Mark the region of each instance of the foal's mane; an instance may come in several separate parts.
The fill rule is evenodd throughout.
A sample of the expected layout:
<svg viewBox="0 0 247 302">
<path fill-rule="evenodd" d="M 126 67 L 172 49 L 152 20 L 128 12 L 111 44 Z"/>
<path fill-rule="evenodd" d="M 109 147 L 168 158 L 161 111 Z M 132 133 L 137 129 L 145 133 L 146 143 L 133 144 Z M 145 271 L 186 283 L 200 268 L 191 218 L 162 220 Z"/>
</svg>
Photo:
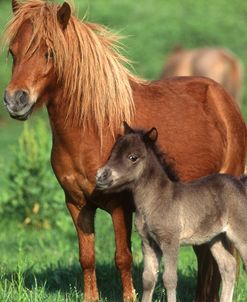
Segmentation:
<svg viewBox="0 0 247 302">
<path fill-rule="evenodd" d="M 148 138 L 146 138 L 145 133 L 144 131 L 140 130 L 136 131 L 136 132 L 142 139 L 147 148 L 151 149 L 156 157 L 158 161 L 167 175 L 171 181 L 176 182 L 180 181 L 179 180 L 179 177 L 174 167 L 174 160 L 166 153 L 162 151 L 161 150 L 157 143 L 156 141 L 156 143 L 152 141 Z"/>
<path fill-rule="evenodd" d="M 68 25 L 63 33 L 60 25 L 57 19 L 57 11 L 61 6 L 48 1 L 38 0 L 25 0 L 20 3 L 20 8 L 10 22 L 6 31 L 6 37 L 7 43 L 11 43 L 16 36 L 18 31 L 23 24 L 29 20 L 33 26 L 33 35 L 29 44 L 26 49 L 26 55 L 31 56 L 39 47 L 41 41 L 44 41 L 50 53 L 54 53 L 54 65 L 58 78 L 59 82 L 63 88 L 61 100 L 61 106 L 66 101 L 67 120 L 79 125 L 86 124 L 94 128 L 102 138 L 102 128 L 108 127 L 113 134 L 119 129 L 123 120 L 130 121 L 133 117 L 135 110 L 130 82 L 141 83 L 145 82 L 133 75 L 124 65 L 130 63 L 119 51 L 119 37 L 111 32 L 103 26 L 78 20 L 74 14 L 70 17 Z"/>
</svg>

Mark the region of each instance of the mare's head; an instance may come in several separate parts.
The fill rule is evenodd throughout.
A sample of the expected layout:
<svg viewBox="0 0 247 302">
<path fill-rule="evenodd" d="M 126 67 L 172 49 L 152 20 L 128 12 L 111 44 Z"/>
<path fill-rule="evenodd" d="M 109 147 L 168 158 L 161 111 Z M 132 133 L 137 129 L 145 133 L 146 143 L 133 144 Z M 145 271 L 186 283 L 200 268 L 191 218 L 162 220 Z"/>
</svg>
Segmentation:
<svg viewBox="0 0 247 302">
<path fill-rule="evenodd" d="M 5 91 L 4 96 L 4 102 L 11 116 L 16 119 L 21 120 L 26 120 L 34 108 L 48 101 L 54 91 L 59 79 L 61 75 L 61 67 L 62 61 L 60 57 L 63 53 L 66 57 L 66 49 L 63 49 L 65 44 L 60 41 L 64 39 L 64 33 L 70 18 L 70 7 L 66 2 L 61 6 L 57 6 L 38 0 L 34 0 L 20 3 L 15 0 L 12 0 L 12 7 L 14 16 L 6 31 L 6 39 L 9 46 L 9 53 L 13 58 L 12 78 Z"/>
<path fill-rule="evenodd" d="M 119 51 L 118 36 L 113 34 L 103 26 L 79 20 L 75 15 L 71 13 L 71 8 L 66 2 L 62 5 L 56 4 L 52 1 L 47 0 L 24 0 L 20 2 L 12 0 L 12 4 L 14 16 L 6 30 L 6 42 L 9 46 L 9 52 L 13 58 L 13 69 L 12 78 L 5 92 L 4 101 L 11 116 L 20 120 L 25 120 L 34 108 L 48 102 L 48 108 L 56 108 L 48 112 L 61 112 L 66 120 L 81 125 L 86 122 L 100 134 L 106 125 L 113 134 L 120 128 L 123 120 L 131 121 L 135 110 L 130 81 L 143 82 L 131 74 L 125 66 L 128 61 Z"/>
<path fill-rule="evenodd" d="M 105 166 L 104 166 L 97 171 L 96 180 L 96 187 L 100 190 L 115 192 L 129 188 L 143 173 L 148 163 L 148 153 L 152 152 L 150 146 L 155 144 L 158 134 L 156 128 L 153 128 L 147 132 L 135 131 L 129 127 L 127 123 L 124 123 L 124 136 L 120 136 L 113 147 L 111 154 Z"/>
</svg>

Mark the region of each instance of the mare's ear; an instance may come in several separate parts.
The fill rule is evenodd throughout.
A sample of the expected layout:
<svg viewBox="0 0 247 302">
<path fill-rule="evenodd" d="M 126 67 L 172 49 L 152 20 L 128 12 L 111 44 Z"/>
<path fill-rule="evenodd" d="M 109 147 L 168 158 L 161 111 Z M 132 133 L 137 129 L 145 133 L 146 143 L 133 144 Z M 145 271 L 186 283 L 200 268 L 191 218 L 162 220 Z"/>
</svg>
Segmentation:
<svg viewBox="0 0 247 302">
<path fill-rule="evenodd" d="M 127 134 L 134 133 L 134 130 L 128 125 L 126 121 L 123 122 L 124 130 L 124 134 L 126 135 Z"/>
<path fill-rule="evenodd" d="M 155 143 L 157 140 L 158 136 L 158 132 L 156 128 L 153 128 L 151 129 L 146 133 L 144 137 L 151 141 Z"/>
<path fill-rule="evenodd" d="M 66 2 L 62 3 L 64 4 L 58 9 L 57 16 L 57 18 L 63 30 L 65 30 L 68 24 L 71 14 L 71 10 L 70 5 Z"/>
<path fill-rule="evenodd" d="M 17 0 L 12 0 L 12 10 L 14 14 L 16 14 L 20 7 L 20 2 L 19 4 Z"/>
</svg>

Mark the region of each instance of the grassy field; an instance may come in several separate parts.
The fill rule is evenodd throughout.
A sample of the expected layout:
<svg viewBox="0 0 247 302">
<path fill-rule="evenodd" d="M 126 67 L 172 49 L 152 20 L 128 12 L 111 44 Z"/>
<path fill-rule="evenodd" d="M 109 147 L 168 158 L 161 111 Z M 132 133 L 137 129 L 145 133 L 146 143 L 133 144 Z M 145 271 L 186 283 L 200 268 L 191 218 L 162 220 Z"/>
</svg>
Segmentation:
<svg viewBox="0 0 247 302">
<path fill-rule="evenodd" d="M 239 0 L 227 3 L 223 0 L 180 1 L 148 0 L 137 1 L 127 0 L 118 1 L 114 0 L 105 1 L 101 0 L 76 1 L 80 17 L 87 15 L 87 19 L 94 22 L 104 24 L 126 36 L 123 42 L 126 46 L 126 56 L 132 60 L 136 73 L 148 79 L 156 79 L 161 72 L 164 61 L 169 52 L 174 46 L 179 44 L 189 48 L 209 45 L 227 47 L 239 56 L 246 68 L 247 64 L 247 32 L 246 27 L 247 3 Z M 0 301 L 8 302 L 41 301 L 81 301 L 83 296 L 82 291 L 82 276 L 78 260 L 78 250 L 75 232 L 64 205 L 64 219 L 62 228 L 40 229 L 25 226 L 15 221 L 9 221 L 8 217 L 0 222 Z M 121 289 L 119 277 L 114 265 L 114 238 L 110 219 L 106 213 L 98 211 L 96 221 L 96 240 L 97 268 L 98 280 L 102 301 L 121 301 Z M 22 130 L 22 123 L 10 119 L 2 106 L 0 107 L 0 190 L 5 190 L 5 176 L 3 167 L 8 166 L 13 157 L 13 150 L 18 148 L 18 138 Z M 192 301 L 195 289 L 196 261 L 191 248 L 183 248 L 180 253 L 179 264 L 179 282 L 178 291 L 179 301 L 187 302 Z M 141 282 L 142 258 L 139 238 L 134 231 L 132 240 L 133 246 L 134 265 L 133 272 L 135 286 L 140 298 L 141 292 Z M 6 59 L 6 50 L 0 55 L 0 95 L 2 95 L 10 77 L 10 59 Z M 235 292 L 234 302 L 247 302 L 247 287 L 246 276 L 241 272 L 240 280 Z M 0 0 L 0 27 L 2 30 L 11 16 L 10 1 Z M 164 294 L 160 278 L 155 294 L 155 301 L 161 301 Z M 243 114 L 247 118 L 247 101 L 245 92 Z M 37 122 L 34 115 L 28 123 L 32 126 Z M 47 120 L 45 109 L 43 113 L 36 114 Z"/>
<path fill-rule="evenodd" d="M 77 245 L 74 231 L 72 225 L 68 222 L 63 230 L 59 230 L 55 229 L 38 231 L 31 228 L 24 228 L 14 222 L 7 226 L 1 223 L 1 229 L 5 231 L 0 233 L 1 251 L 0 278 L 0 301 L 9 302 L 22 302 L 26 301 L 35 302 L 83 301 L 81 271 L 77 258 Z M 97 239 L 96 243 L 97 267 L 98 284 L 100 289 L 101 301 L 112 301 L 116 302 L 121 301 L 121 289 L 119 276 L 114 265 L 114 241 L 112 229 L 108 215 L 100 211 L 96 220 Z M 190 248 L 182 248 L 180 253 L 179 262 L 179 272 L 178 295 L 179 301 L 192 301 L 195 287 L 195 279 L 196 275 L 195 258 Z M 133 276 L 136 289 L 140 298 L 141 292 L 141 286 L 142 258 L 139 239 L 135 231 L 132 238 L 133 246 L 133 255 L 134 259 Z M 246 280 L 246 276 L 241 275 L 240 281 L 235 291 L 235 302 L 246 302 L 246 295 L 247 291 Z M 164 293 L 160 274 L 159 281 L 156 288 L 154 301 L 163 301 Z"/>
</svg>

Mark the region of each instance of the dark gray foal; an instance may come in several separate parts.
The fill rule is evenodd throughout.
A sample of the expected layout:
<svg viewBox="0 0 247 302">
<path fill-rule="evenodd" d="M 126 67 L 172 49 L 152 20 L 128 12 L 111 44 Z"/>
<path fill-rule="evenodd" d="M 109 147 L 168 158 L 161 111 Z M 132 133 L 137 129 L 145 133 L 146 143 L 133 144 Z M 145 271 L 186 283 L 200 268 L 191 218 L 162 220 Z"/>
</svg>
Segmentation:
<svg viewBox="0 0 247 302">
<path fill-rule="evenodd" d="M 151 301 L 153 292 L 157 278 L 159 263 L 160 251 L 163 255 L 165 268 L 163 279 L 167 294 L 168 302 L 176 302 L 177 262 L 180 245 L 198 245 L 208 242 L 212 253 L 219 267 L 222 279 L 222 287 L 221 302 L 228 302 L 232 301 L 234 287 L 236 266 L 235 259 L 225 248 L 222 242 L 222 234 L 225 234 L 238 250 L 247 268 L 247 196 L 245 187 L 241 181 L 229 175 L 223 174 L 215 174 L 186 184 L 177 181 L 172 169 L 160 155 L 155 144 L 157 137 L 157 131 L 154 127 L 146 133 L 136 132 L 125 123 L 125 135 L 118 139 L 105 166 L 98 170 L 96 178 L 96 184 L 98 189 L 108 192 L 114 192 L 128 189 L 132 191 L 136 208 L 136 227 L 142 239 L 144 261 L 143 284 L 143 294 L 142 301 Z"/>
</svg>

